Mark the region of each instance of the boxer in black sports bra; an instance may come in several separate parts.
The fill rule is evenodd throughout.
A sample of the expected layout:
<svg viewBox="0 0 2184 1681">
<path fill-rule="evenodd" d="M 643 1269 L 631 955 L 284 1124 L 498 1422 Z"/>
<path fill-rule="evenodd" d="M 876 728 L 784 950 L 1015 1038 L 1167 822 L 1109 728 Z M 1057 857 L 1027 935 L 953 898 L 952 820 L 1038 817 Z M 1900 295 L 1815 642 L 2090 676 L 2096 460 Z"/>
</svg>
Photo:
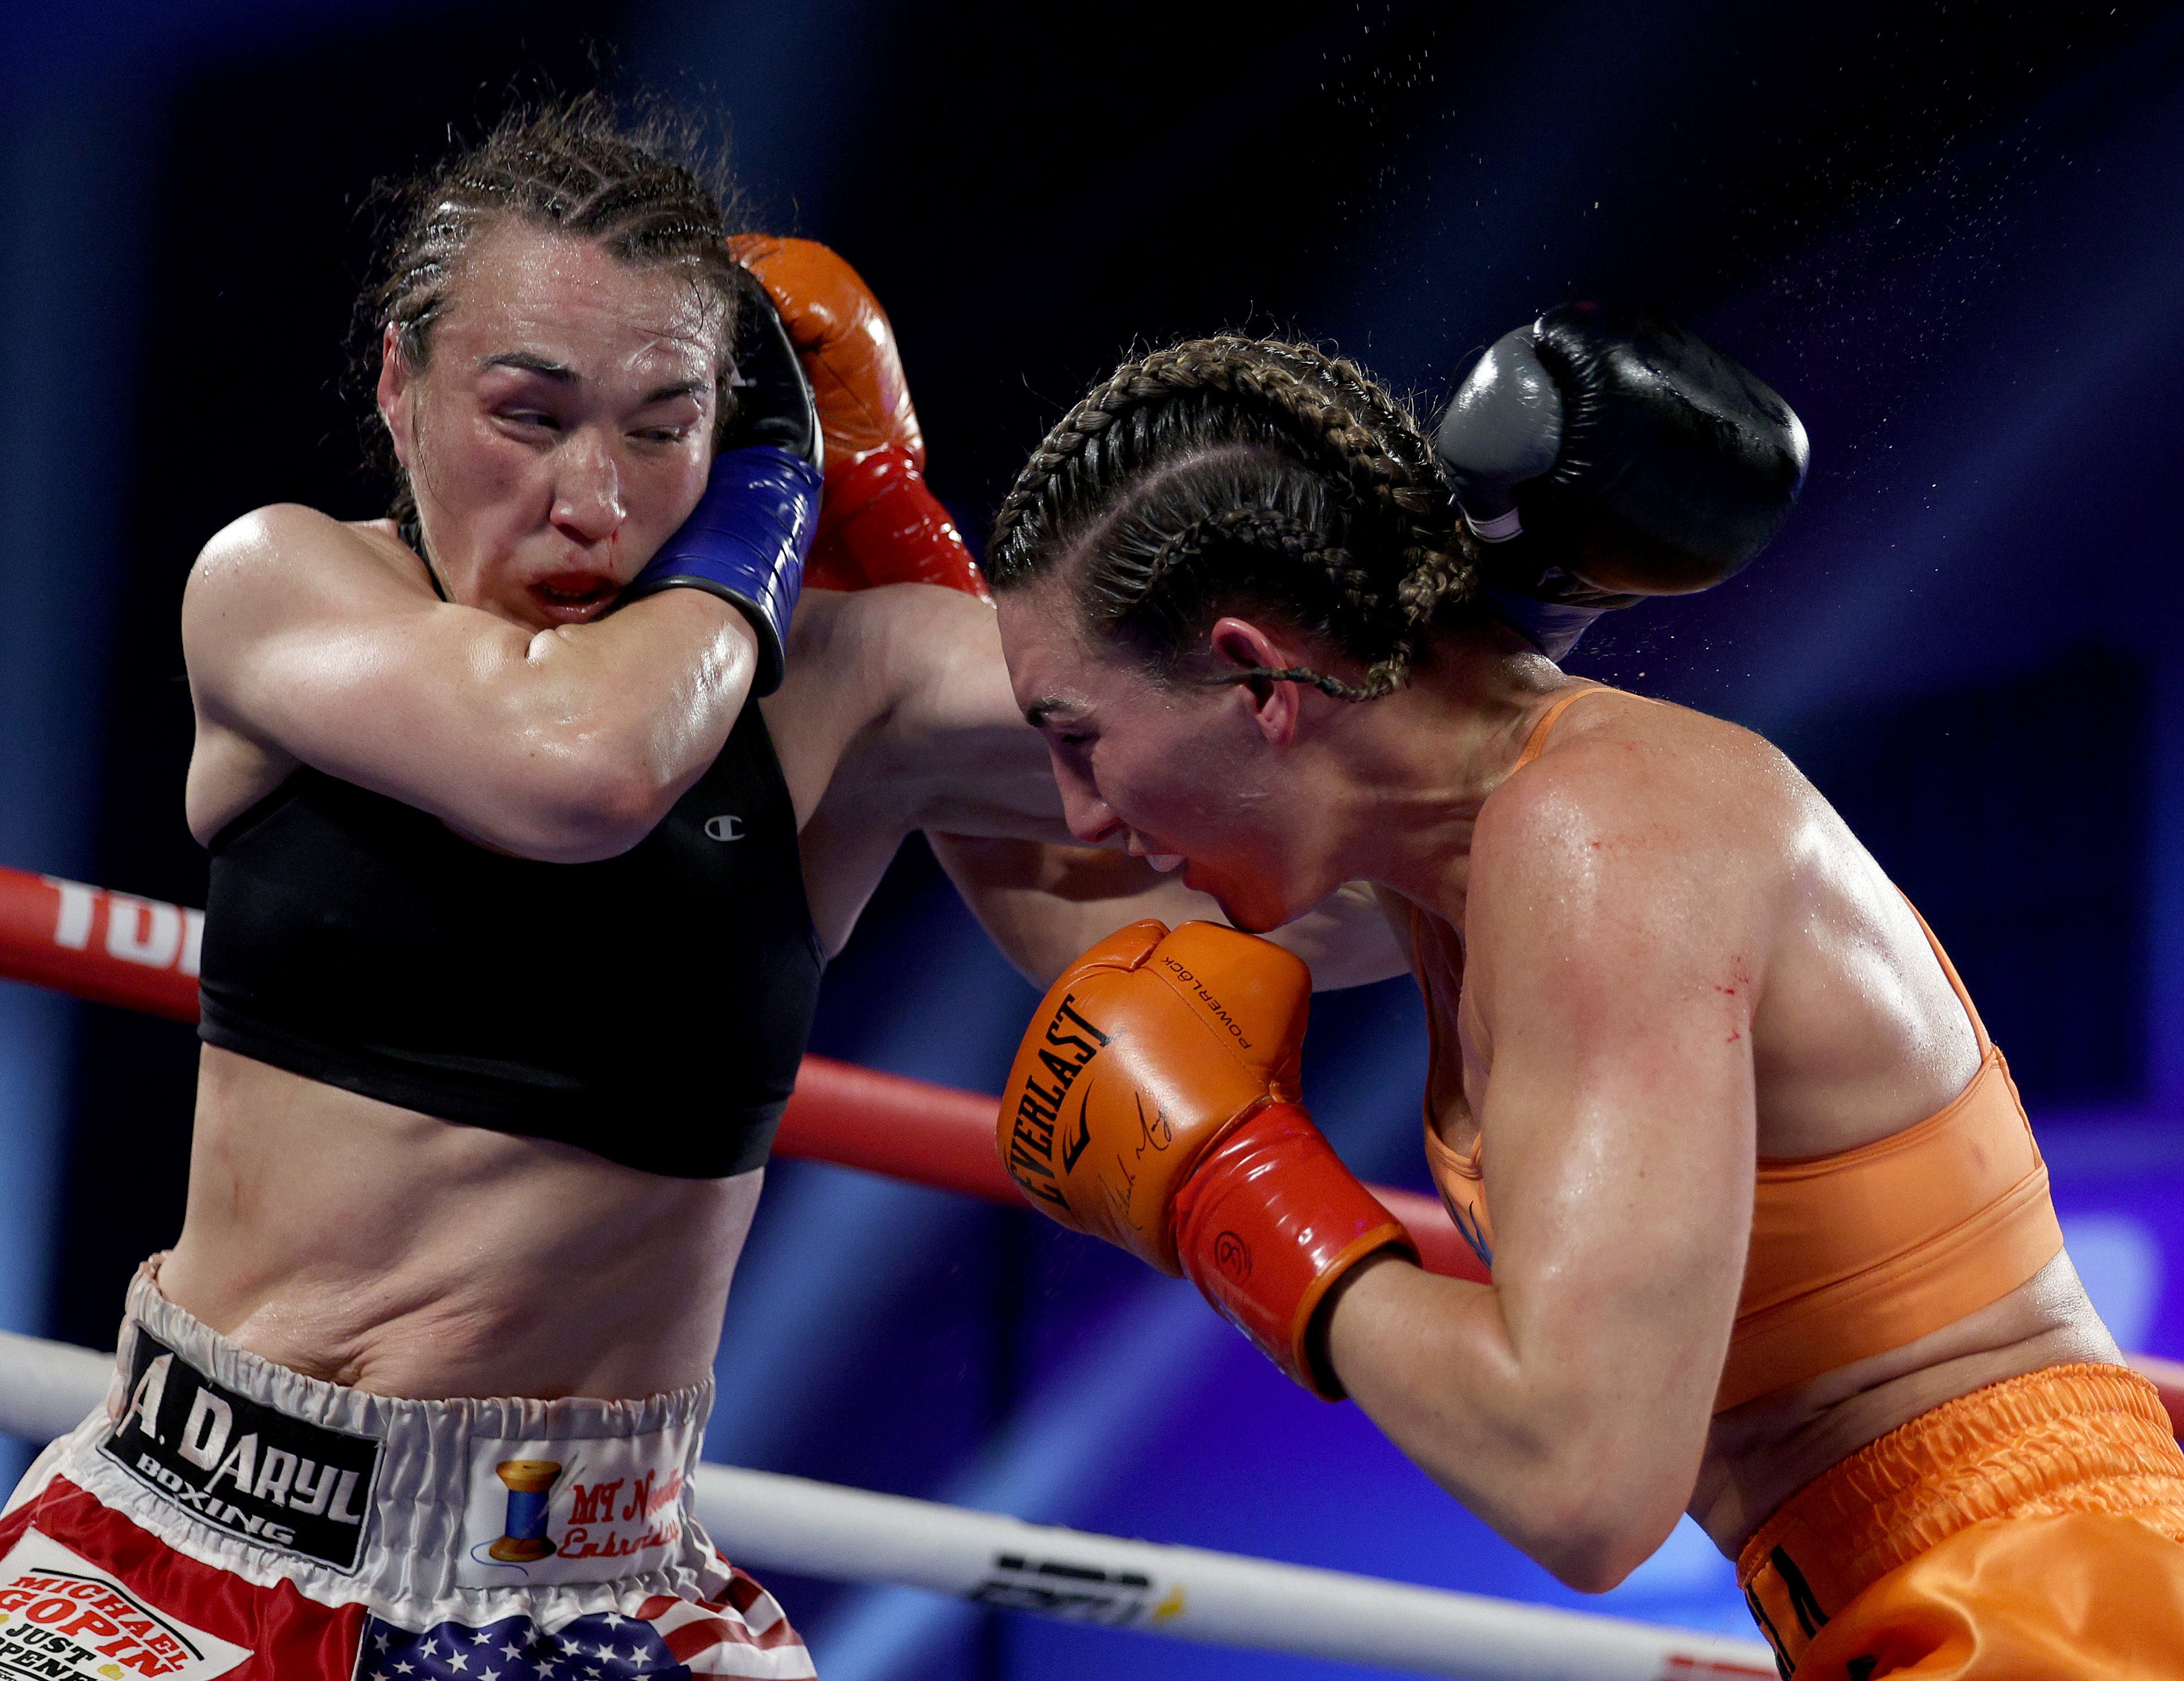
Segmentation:
<svg viewBox="0 0 2184 1681">
<path fill-rule="evenodd" d="M 215 835 L 201 994 L 205 1044 L 334 1088 L 468 1126 L 574 1145 L 621 1166 L 684 1178 L 721 1179 L 760 1169 L 797 1072 L 825 960 L 805 904 L 794 807 L 759 710 L 746 706 L 720 754 L 654 829 L 627 852 L 592 863 L 560 866 L 502 854 L 468 843 L 419 810 L 304 765 Z M 545 1000 L 583 998 L 581 1033 Z"/>
<path fill-rule="evenodd" d="M 1038 972 L 1134 914 L 1205 915 L 1206 903 L 1124 858 L 1089 869 L 1041 848 L 1068 839 L 1042 744 L 1015 711 L 987 603 L 927 584 L 794 596 L 819 472 L 810 398 L 775 322 L 788 392 L 760 365 L 769 306 L 727 256 L 719 208 L 688 170 L 582 103 L 504 126 L 418 190 L 371 306 L 383 330 L 378 401 L 404 493 L 391 519 L 346 525 L 298 506 L 260 509 L 214 537 L 192 574 L 182 626 L 198 727 L 187 811 L 214 859 L 203 956 L 203 1053 L 184 1233 L 134 1284 L 114 1400 L 34 1469 L 0 1528 L 0 1541 L 154 1606 L 242 1680 L 357 1675 L 359 1655 L 485 1644 L 532 1652 L 580 1636 L 692 1674 L 809 1674 L 800 1643 L 767 1595 L 722 1563 L 684 1511 L 727 1289 L 810 1022 L 820 973 L 907 832 L 944 829 L 950 868 L 1017 960 Z"/>
</svg>

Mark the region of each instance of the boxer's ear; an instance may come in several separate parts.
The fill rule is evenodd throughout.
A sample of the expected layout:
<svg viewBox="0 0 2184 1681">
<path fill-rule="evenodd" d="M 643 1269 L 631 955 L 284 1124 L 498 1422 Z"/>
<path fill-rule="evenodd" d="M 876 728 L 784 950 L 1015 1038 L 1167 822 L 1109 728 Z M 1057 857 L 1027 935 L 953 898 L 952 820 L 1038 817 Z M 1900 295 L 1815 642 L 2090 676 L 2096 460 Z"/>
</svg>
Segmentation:
<svg viewBox="0 0 2184 1681">
<path fill-rule="evenodd" d="M 1309 686 L 1271 674 L 1305 667 L 1309 663 L 1305 648 L 1251 621 L 1226 616 L 1216 622 L 1209 636 L 1211 663 L 1218 676 L 1234 679 L 1235 690 L 1251 709 L 1252 721 L 1268 745 L 1286 747 L 1295 737 Z"/>
<path fill-rule="evenodd" d="M 383 327 L 381 366 L 376 388 L 376 402 L 382 423 L 387 426 L 397 460 L 405 474 L 411 470 L 410 452 L 410 402 L 416 377 L 402 351 L 400 330 L 391 321 Z"/>
</svg>

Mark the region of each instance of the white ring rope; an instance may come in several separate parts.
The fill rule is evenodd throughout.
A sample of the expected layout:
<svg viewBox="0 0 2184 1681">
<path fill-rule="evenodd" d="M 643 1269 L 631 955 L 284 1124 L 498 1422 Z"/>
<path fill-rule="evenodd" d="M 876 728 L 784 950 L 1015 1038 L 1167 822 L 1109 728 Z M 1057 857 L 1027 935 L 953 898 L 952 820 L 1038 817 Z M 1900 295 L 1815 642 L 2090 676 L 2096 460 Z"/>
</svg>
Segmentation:
<svg viewBox="0 0 2184 1681">
<path fill-rule="evenodd" d="M 12 1436 L 41 1445 L 74 1429 L 104 1395 L 114 1372 L 113 1357 L 67 1344 L 0 1330 L 0 1435 Z"/>
<path fill-rule="evenodd" d="M 1192 1640 L 1481 1681 L 1772 1681 L 1777 1671 L 1764 1645 L 1196 1549 L 1133 1541 L 781 1475 L 710 1464 L 699 1468 L 692 1500 L 699 1517 L 727 1556 L 760 1573 L 772 1567 L 833 1580 L 900 1584 L 1004 1607 Z M 73 1428 L 107 1394 L 112 1356 L 0 1331 L 0 1433 L 42 1442 Z"/>
</svg>

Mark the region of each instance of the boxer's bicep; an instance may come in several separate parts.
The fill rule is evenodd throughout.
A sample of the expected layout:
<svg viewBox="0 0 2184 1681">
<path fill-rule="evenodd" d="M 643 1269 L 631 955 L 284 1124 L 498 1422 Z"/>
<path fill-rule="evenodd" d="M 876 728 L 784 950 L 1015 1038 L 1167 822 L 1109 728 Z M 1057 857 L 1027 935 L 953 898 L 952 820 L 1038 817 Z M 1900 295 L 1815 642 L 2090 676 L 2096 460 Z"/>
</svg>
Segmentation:
<svg viewBox="0 0 2184 1681">
<path fill-rule="evenodd" d="M 1173 927 L 1194 921 L 1227 923 L 1217 901 L 1121 850 L 933 832 L 928 835 L 936 856 L 967 903 L 1013 966 L 1043 987 L 1087 948 L 1129 923 L 1151 918 Z M 1265 938 L 1306 960 L 1317 990 L 1359 985 L 1406 971 L 1407 965 L 1367 887 L 1353 882 L 1308 914 Z"/>
<path fill-rule="evenodd" d="M 883 658 L 890 675 L 889 704 L 865 755 L 866 776 L 887 777 L 898 791 L 911 827 L 986 837 L 1071 843 L 1045 741 L 1022 718 L 1011 692 L 994 612 L 989 605 L 959 592 L 917 584 L 868 591 L 858 599 L 884 615 Z"/>
<path fill-rule="evenodd" d="M 183 607 L 184 648 L 200 719 L 256 745 L 432 813 L 471 838 L 517 854 L 565 862 L 612 855 L 639 840 L 716 754 L 748 689 L 755 646 L 736 610 L 693 590 L 665 591 L 597 622 L 535 633 L 483 610 L 435 600 L 358 532 L 306 509 L 263 509 L 216 537 L 193 572 Z"/>
<path fill-rule="evenodd" d="M 1495 1278 L 1515 1357 L 1533 1375 L 1556 1374 L 1563 1405 L 1582 1417 L 1593 1449 L 1680 1506 L 1695 1471 L 1742 1280 L 1756 1138 L 1751 1020 L 1768 937 L 1768 906 L 1734 839 L 1707 833 L 1674 786 L 1637 785 L 1613 762 L 1594 768 L 1578 753 L 1543 763 L 1488 806 L 1474 843 L 1467 922 L 1466 1004 L 1491 1055 L 1475 1103 L 1483 1133 L 1485 1189 L 1496 1232 Z"/>
<path fill-rule="evenodd" d="M 1044 988 L 1086 949 L 1125 925 L 1150 918 L 1173 927 L 1190 921 L 1223 921 L 1215 903 L 1120 849 L 933 832 L 928 835 L 933 851 L 964 899 L 1005 955 L 1028 979 Z"/>
</svg>

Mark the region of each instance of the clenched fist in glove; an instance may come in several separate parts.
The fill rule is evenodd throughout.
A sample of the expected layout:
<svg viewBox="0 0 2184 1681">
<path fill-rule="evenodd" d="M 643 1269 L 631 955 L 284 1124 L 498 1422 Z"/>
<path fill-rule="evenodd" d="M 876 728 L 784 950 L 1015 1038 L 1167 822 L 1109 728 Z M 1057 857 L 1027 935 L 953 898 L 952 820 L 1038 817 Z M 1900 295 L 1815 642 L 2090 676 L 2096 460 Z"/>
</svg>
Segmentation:
<svg viewBox="0 0 2184 1681">
<path fill-rule="evenodd" d="M 989 599 L 985 583 L 958 529 L 924 480 L 925 448 L 891 327 L 876 298 L 853 269 L 828 247 L 807 240 L 746 234 L 729 240 L 732 254 L 761 281 L 788 326 L 812 388 L 825 438 L 825 491 L 805 579 L 814 587 L 846 590 L 895 582 L 925 582 Z"/>
<path fill-rule="evenodd" d="M 1173 930 L 1150 920 L 1123 929 L 1086 951 L 1051 988 L 1024 1038 L 1004 1092 L 997 1143 L 1007 1170 L 1034 1205 L 1070 1228 L 1106 1238 L 1168 1274 L 1186 1276 L 1292 1378 L 1332 1400 L 1345 1392 L 1327 1362 L 1318 1311 L 1334 1283 L 1368 1257 L 1389 1249 L 1418 1258 L 1402 1227 L 1342 1164 L 1299 1102 L 1298 1059 L 1310 1000 L 1310 972 L 1296 956 L 1254 935 L 1197 921 Z"/>
<path fill-rule="evenodd" d="M 1468 527 L 1482 544 L 1481 572 L 1488 602 L 1552 657 L 1560 659 L 1600 613 L 1654 594 L 1690 593 L 1722 582 L 1754 558 L 1788 516 L 1802 482 L 1808 455 L 1805 431 L 1789 405 L 1760 380 L 1679 326 L 1646 313 L 1577 303 L 1561 306 L 1496 341 L 1470 369 L 1436 426 L 1435 451 Z"/>
</svg>

